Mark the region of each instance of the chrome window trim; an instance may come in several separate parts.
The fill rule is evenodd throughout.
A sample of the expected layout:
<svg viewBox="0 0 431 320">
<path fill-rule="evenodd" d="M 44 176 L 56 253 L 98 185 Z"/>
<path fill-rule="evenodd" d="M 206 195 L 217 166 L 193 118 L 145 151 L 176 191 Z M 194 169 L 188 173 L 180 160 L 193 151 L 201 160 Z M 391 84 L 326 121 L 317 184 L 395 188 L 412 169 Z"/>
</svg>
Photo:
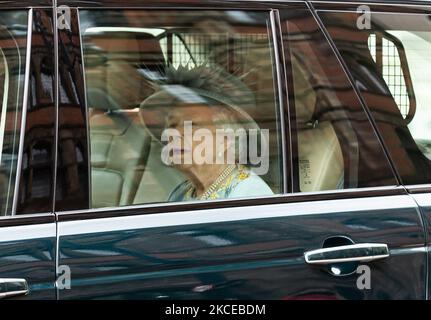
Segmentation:
<svg viewBox="0 0 431 320">
<path fill-rule="evenodd" d="M 281 149 L 282 171 L 281 178 L 282 176 L 282 184 L 281 189 L 283 193 L 287 193 L 289 189 L 288 188 L 288 179 L 287 168 L 286 164 L 287 158 L 287 151 L 286 144 L 288 139 L 290 144 L 290 139 L 286 135 L 285 112 L 286 109 L 283 92 L 282 81 L 283 77 L 280 69 L 282 65 L 280 58 L 281 48 L 279 47 L 279 43 L 281 35 L 281 31 L 277 24 L 279 20 L 279 11 L 276 9 L 270 9 L 270 22 L 272 39 L 273 43 L 273 47 L 275 67 L 275 73 L 276 79 L 272 79 L 276 82 L 275 89 L 279 90 L 275 94 L 278 99 L 279 133 L 280 138 L 281 136 Z"/>
<path fill-rule="evenodd" d="M 126 216 L 134 210 L 139 210 L 154 209 L 163 213 L 164 209 L 170 209 L 169 212 L 176 211 L 192 211 L 202 209 L 196 208 L 186 209 L 191 206 L 207 205 L 209 207 L 201 208 L 206 210 L 245 207 L 257 205 L 284 204 L 283 200 L 290 200 L 289 203 L 302 202 L 308 202 L 307 198 L 314 196 L 322 196 L 322 198 L 311 201 L 316 201 L 320 200 L 327 201 L 337 200 L 328 197 L 340 194 L 347 195 L 346 198 L 360 198 L 362 193 L 370 193 L 366 197 L 381 196 L 372 194 L 375 193 L 388 191 L 387 196 L 397 192 L 401 195 L 408 195 L 403 186 L 392 186 L 374 187 L 324 191 L 314 192 L 301 192 L 275 195 L 268 197 L 262 197 L 242 198 L 199 201 L 176 202 L 154 203 L 141 204 L 119 207 L 113 207 L 93 208 L 81 210 L 70 210 L 54 212 L 58 218 L 66 216 L 81 215 L 83 214 L 87 217 L 84 219 L 94 219 L 90 213 L 114 213 L 119 211 L 126 212 L 115 215 L 116 217 Z M 275 200 L 272 204 L 265 203 L 265 200 Z M 253 204 L 247 204 L 248 201 L 257 202 Z M 145 215 L 150 213 L 143 212 L 139 215 Z M 216 207 L 217 204 L 223 206 Z"/>
<path fill-rule="evenodd" d="M 416 204 L 412 198 L 407 195 L 393 195 L 385 197 L 372 197 L 364 201 L 361 199 L 340 199 L 336 200 L 328 207 L 322 205 L 322 201 L 314 202 L 272 204 L 268 206 L 269 210 L 262 210 L 260 206 L 250 206 L 247 211 L 239 207 L 228 210 L 225 208 L 219 208 L 215 210 L 207 210 L 173 211 L 166 213 L 161 213 L 123 216 L 101 217 L 93 217 L 89 219 L 78 219 L 60 220 L 58 224 L 59 237 L 74 236 L 93 233 L 110 232 L 139 229 L 147 229 L 163 227 L 171 227 L 228 222 L 237 222 L 250 220 L 280 218 L 311 216 L 322 215 L 326 216 L 335 213 L 346 213 L 380 211 L 390 211 L 402 208 L 405 209 L 416 209 Z M 415 245 L 425 246 L 421 238 Z M 416 230 L 422 230 L 418 226 Z"/>
<path fill-rule="evenodd" d="M 52 20 L 53 28 L 53 39 L 54 61 L 54 107 L 55 111 L 54 136 L 54 145 L 53 182 L 52 180 L 53 188 L 52 207 L 52 211 L 55 212 L 56 197 L 57 183 L 57 167 L 58 163 L 59 133 L 59 68 L 58 61 L 59 57 L 58 50 L 58 34 L 57 17 L 58 19 L 57 10 L 57 0 L 53 0 L 53 4 L 52 8 L 53 12 L 53 22 Z"/>
<path fill-rule="evenodd" d="M 18 152 L 17 169 L 15 186 L 13 203 L 11 216 L 15 216 L 18 204 L 19 189 L 21 176 L 22 165 L 25 134 L 27 112 L 27 108 L 29 95 L 29 86 L 31 55 L 33 16 L 33 10 L 32 8 L 28 10 L 27 43 L 26 59 L 25 61 L 26 65 L 25 68 L 23 96 L 22 112 L 21 117 L 20 139 L 19 144 Z"/>
<path fill-rule="evenodd" d="M 425 184 L 419 184 L 409 185 L 405 185 L 404 184 L 405 188 L 410 189 L 416 189 L 427 188 L 431 188 L 431 183 L 427 183 Z"/>
<path fill-rule="evenodd" d="M 56 206 L 57 184 L 58 165 L 59 141 L 59 52 L 59 48 L 58 44 L 59 40 L 58 31 L 58 21 L 57 4 L 57 0 L 53 0 L 53 4 L 52 8 L 53 14 L 53 19 L 52 23 L 53 27 L 53 39 L 54 61 L 54 95 L 55 117 L 55 134 L 54 138 L 55 144 L 54 164 L 53 189 L 52 208 L 52 212 L 55 213 Z M 55 221 L 56 234 L 55 245 L 55 264 L 54 266 L 55 270 L 55 274 L 58 275 L 59 265 L 59 257 L 60 240 L 58 234 L 58 228 L 57 217 L 54 213 Z M 59 300 L 59 294 L 58 281 L 55 281 L 54 284 L 55 294 L 56 300 Z"/>
<path fill-rule="evenodd" d="M 201 10 L 205 9 L 216 10 L 231 8 L 235 10 L 260 10 L 258 9 L 266 10 L 274 8 L 278 8 L 289 5 L 299 4 L 304 5 L 306 1 L 294 0 L 287 0 L 283 1 L 277 0 L 236 0 L 234 3 L 226 0 L 218 1 L 202 1 L 198 4 L 180 0 L 174 2 L 165 0 L 151 1 L 146 2 L 142 1 L 141 3 L 131 5 L 126 3 L 105 5 L 103 0 L 99 2 L 92 2 L 83 0 L 79 1 L 67 0 L 57 0 L 59 6 L 66 5 L 73 9 L 96 10 L 102 10 L 106 9 L 110 10 L 139 9 L 157 9 L 155 10 L 170 9 L 176 10 L 181 9 L 192 9 Z M 248 7 L 241 7 L 248 4 L 256 6 Z"/>
<path fill-rule="evenodd" d="M 52 5 L 51 1 L 37 0 L 26 0 L 28 1 L 23 0 L 19 1 L 15 0 L 16 1 L 1 1 L 0 4 L 0 10 L 21 10 L 25 9 L 28 10 L 33 8 L 34 9 L 39 9 L 37 8 L 44 9 L 50 8 L 53 6 Z"/>
<path fill-rule="evenodd" d="M 29 218 L 35 217 L 34 218 L 50 216 L 54 216 L 54 214 L 50 212 L 43 212 L 41 213 L 32 213 L 12 216 L 1 216 L 0 219 L 0 226 L 2 221 L 10 220 L 14 219 L 17 220 Z"/>
<path fill-rule="evenodd" d="M 170 6 L 158 6 L 144 5 L 140 7 L 116 6 L 109 6 L 97 7 L 93 6 L 87 7 L 72 7 L 72 9 L 83 10 L 98 10 L 102 11 L 129 10 L 155 10 L 159 11 L 166 10 L 178 11 L 193 10 L 199 11 L 206 10 L 220 11 L 225 10 L 234 11 L 242 11 L 246 10 L 251 11 L 264 11 L 268 12 L 274 8 L 278 8 L 278 6 L 270 5 L 270 3 L 260 6 L 255 7 L 235 6 L 228 2 L 221 2 L 219 7 L 217 7 L 213 4 L 206 6 L 198 7 L 195 5 L 191 6 L 187 6 L 185 3 L 179 7 L 178 3 L 177 6 L 172 5 Z"/>
<path fill-rule="evenodd" d="M 3 228 L 7 227 L 24 226 L 44 224 L 52 224 L 56 222 L 56 216 L 52 213 L 39 213 L 35 214 L 30 214 L 11 216 L 6 216 L 0 217 L 0 232 Z"/>
</svg>

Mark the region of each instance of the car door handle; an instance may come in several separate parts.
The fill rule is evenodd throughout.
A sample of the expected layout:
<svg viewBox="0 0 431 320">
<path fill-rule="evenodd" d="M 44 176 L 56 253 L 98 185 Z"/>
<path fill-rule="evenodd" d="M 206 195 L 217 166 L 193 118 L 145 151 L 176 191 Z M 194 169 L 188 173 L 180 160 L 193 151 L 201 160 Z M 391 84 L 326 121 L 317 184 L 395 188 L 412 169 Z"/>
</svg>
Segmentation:
<svg viewBox="0 0 431 320">
<path fill-rule="evenodd" d="M 345 262 L 366 262 L 389 257 L 389 252 L 387 244 L 373 243 L 362 243 L 358 244 L 354 244 L 325 248 L 304 252 L 305 260 L 308 264 L 321 264 L 321 265 Z"/>
<path fill-rule="evenodd" d="M 29 292 L 27 281 L 25 279 L 11 278 L 0 278 L 0 299 L 2 299 L 16 296 L 27 295 Z"/>
</svg>

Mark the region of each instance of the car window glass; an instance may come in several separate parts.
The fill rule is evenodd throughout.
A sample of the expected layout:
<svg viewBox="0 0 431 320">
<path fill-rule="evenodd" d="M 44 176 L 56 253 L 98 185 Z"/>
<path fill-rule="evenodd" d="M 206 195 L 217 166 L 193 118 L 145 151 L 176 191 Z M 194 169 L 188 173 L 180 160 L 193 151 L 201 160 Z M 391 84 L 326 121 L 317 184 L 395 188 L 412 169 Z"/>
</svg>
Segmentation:
<svg viewBox="0 0 431 320">
<path fill-rule="evenodd" d="M 357 83 L 369 108 L 372 112 L 382 136 L 403 183 L 408 184 L 431 183 L 431 107 L 428 87 L 431 80 L 431 64 L 429 57 L 431 50 L 431 24 L 429 15 L 411 14 L 385 13 L 372 12 L 372 27 L 368 29 L 359 29 L 355 26 L 359 14 L 353 13 L 330 12 L 321 14 L 341 53 Z M 352 32 L 356 34 L 355 38 L 351 36 Z"/>
<path fill-rule="evenodd" d="M 27 30 L 27 11 L 2 11 L 0 14 L 0 216 L 8 215 L 12 214 L 18 156 L 20 133 L 25 65 Z"/>
<path fill-rule="evenodd" d="M 294 13 L 283 12 L 281 21 L 287 21 L 288 34 L 285 40 L 292 71 L 293 93 L 293 126 L 296 149 L 294 149 L 295 191 L 310 192 L 391 185 L 397 184 L 391 168 L 367 115 L 336 56 L 311 14 L 307 11 L 299 11 Z"/>
<path fill-rule="evenodd" d="M 92 11 L 80 10 L 80 18 L 84 57 L 87 104 L 89 117 L 91 173 L 91 207 L 109 207 L 158 202 L 171 202 L 243 198 L 258 196 L 270 196 L 282 192 L 282 160 L 280 126 L 274 65 L 274 56 L 268 12 L 240 11 L 203 11 L 138 10 Z"/>
</svg>

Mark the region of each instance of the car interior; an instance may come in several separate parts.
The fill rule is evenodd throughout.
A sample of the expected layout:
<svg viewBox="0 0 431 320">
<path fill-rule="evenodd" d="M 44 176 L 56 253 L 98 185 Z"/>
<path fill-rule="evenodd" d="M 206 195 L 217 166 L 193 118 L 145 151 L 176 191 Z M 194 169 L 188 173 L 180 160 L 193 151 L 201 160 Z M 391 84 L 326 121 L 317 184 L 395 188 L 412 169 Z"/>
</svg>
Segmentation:
<svg viewBox="0 0 431 320">
<path fill-rule="evenodd" d="M 84 39 L 85 68 L 90 127 L 92 207 L 109 207 L 165 201 L 173 189 L 186 179 L 180 172 L 163 164 L 160 157 L 162 145 L 151 136 L 140 122 L 138 109 L 141 102 L 155 91 L 151 80 L 162 76 L 167 64 L 198 63 L 204 61 L 224 66 L 228 72 L 241 75 L 241 80 L 255 93 L 256 107 L 250 113 L 260 127 L 270 129 L 270 171 L 262 177 L 275 193 L 281 193 L 281 165 L 278 121 L 274 97 L 273 74 L 264 71 L 273 68 L 271 59 L 268 59 L 267 34 L 241 34 L 227 49 L 219 45 L 221 41 L 215 34 L 203 34 L 187 32 L 182 28 L 122 28 L 100 29 L 96 32 L 86 32 Z M 336 123 L 344 119 L 343 115 L 331 110 L 321 111 L 325 108 L 318 96 L 318 89 L 309 77 L 310 71 L 299 55 L 292 54 L 292 65 L 294 78 L 296 119 L 298 146 L 299 187 L 301 192 L 342 189 L 348 184 L 354 187 L 357 182 L 352 176 L 345 182 L 346 169 L 350 176 L 358 167 L 358 151 L 350 147 L 359 145 L 352 129 L 348 128 L 353 134 L 349 137 L 340 138 Z M 399 67 L 403 68 L 406 93 L 410 98 L 404 117 L 410 122 L 414 116 L 415 102 L 408 66 L 402 61 Z M 426 143 L 417 140 L 419 147 L 423 150 L 430 150 Z M 396 38 L 391 35 L 390 40 L 398 46 Z M 146 119 L 146 125 L 151 125 L 152 119 Z M 329 112 L 332 116 L 317 116 Z M 374 54 L 371 46 L 369 54 Z M 168 42 L 173 46 L 168 48 Z"/>
<path fill-rule="evenodd" d="M 145 129 L 141 126 L 136 106 L 152 92 L 149 86 L 141 87 L 142 81 L 136 65 L 143 60 L 157 70 L 163 66 L 164 60 L 158 39 L 138 38 L 134 33 L 116 34 L 114 42 L 110 35 L 92 36 L 91 41 L 98 49 L 103 51 L 103 59 L 100 59 L 100 51 L 95 54 L 88 53 L 88 62 L 86 66 L 86 78 L 89 89 L 87 93 L 87 102 L 90 110 L 89 117 L 90 128 L 92 181 L 92 207 L 110 207 L 165 200 L 168 196 L 170 191 L 184 179 L 175 169 L 166 166 L 160 161 L 161 145 L 151 137 Z M 123 53 L 121 48 L 127 48 L 127 52 Z M 94 55 L 95 61 L 91 61 Z"/>
<path fill-rule="evenodd" d="M 292 70 L 294 78 L 295 100 L 295 106 L 298 146 L 299 183 L 299 187 L 302 192 L 309 192 L 321 190 L 329 190 L 342 189 L 344 186 L 344 164 L 343 155 L 340 142 L 338 138 L 332 122 L 328 119 L 318 119 L 316 116 L 316 109 L 318 102 L 316 96 L 316 91 L 311 84 L 298 58 L 292 55 Z"/>
<path fill-rule="evenodd" d="M 139 121 L 138 107 L 142 101 L 154 92 L 150 77 L 161 76 L 167 63 L 166 38 L 173 37 L 176 41 L 172 49 L 178 51 L 174 58 L 181 60 L 186 52 L 188 61 L 211 60 L 209 56 L 203 57 L 202 48 L 187 44 L 184 40 L 194 36 L 207 41 L 206 46 L 211 46 L 211 38 L 206 35 L 188 35 L 170 28 L 168 32 L 160 33 L 159 29 L 130 29 L 123 31 L 114 29 L 115 32 L 86 32 L 84 39 L 84 51 L 91 148 L 91 207 L 111 207 L 145 203 L 166 201 L 171 191 L 186 178 L 176 169 L 167 166 L 161 162 L 161 150 L 163 146 L 148 133 Z M 239 42 L 230 48 L 231 65 L 227 65 L 228 70 L 247 70 L 241 79 L 255 92 L 258 106 L 251 115 L 258 122 L 260 127 L 270 129 L 270 170 L 263 178 L 276 194 L 281 191 L 281 162 L 279 149 L 277 117 L 272 74 L 261 70 L 272 70 L 271 62 L 269 58 L 267 33 L 256 35 L 250 44 L 250 35 L 244 35 L 244 42 Z M 219 61 L 225 59 L 219 49 L 216 55 Z M 199 56 L 193 56 L 193 52 L 198 52 Z"/>
</svg>

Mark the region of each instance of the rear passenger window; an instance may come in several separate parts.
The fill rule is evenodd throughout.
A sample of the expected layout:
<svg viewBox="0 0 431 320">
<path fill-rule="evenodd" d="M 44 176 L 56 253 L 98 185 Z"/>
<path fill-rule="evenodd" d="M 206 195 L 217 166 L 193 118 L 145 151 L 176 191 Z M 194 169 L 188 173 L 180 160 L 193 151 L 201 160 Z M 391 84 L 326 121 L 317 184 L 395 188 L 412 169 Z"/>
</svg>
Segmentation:
<svg viewBox="0 0 431 320">
<path fill-rule="evenodd" d="M 91 207 L 111 207 L 154 202 L 172 202 L 269 196 L 283 192 L 281 126 L 277 96 L 274 56 L 269 13 L 260 11 L 218 11 L 121 10 L 109 11 L 80 10 L 80 20 L 83 45 L 87 104 L 89 116 L 91 173 Z"/>
<path fill-rule="evenodd" d="M 0 13 L 0 216 L 8 215 L 12 214 L 13 203 L 15 191 L 16 178 L 19 149 L 19 143 L 21 131 L 23 92 L 27 38 L 27 11 L 4 11 Z"/>
<path fill-rule="evenodd" d="M 431 62 L 429 58 L 431 53 L 431 24 L 429 15 L 414 14 L 372 13 L 372 25 L 370 29 L 358 30 L 356 24 L 358 13 L 333 13 L 322 13 L 323 18 L 344 59 L 349 67 L 364 98 L 374 117 L 404 184 L 412 184 L 431 183 L 431 99 L 429 88 L 431 84 Z"/>
<path fill-rule="evenodd" d="M 396 185 L 396 181 L 382 147 L 361 104 L 335 55 L 311 14 L 307 11 L 283 12 L 282 21 L 288 22 L 285 28 L 289 31 L 285 38 L 285 47 L 290 51 L 285 55 L 290 57 L 294 97 L 290 105 L 294 105 L 292 124 L 294 131 L 294 171 L 295 191 L 310 192 L 391 185 Z"/>
</svg>

